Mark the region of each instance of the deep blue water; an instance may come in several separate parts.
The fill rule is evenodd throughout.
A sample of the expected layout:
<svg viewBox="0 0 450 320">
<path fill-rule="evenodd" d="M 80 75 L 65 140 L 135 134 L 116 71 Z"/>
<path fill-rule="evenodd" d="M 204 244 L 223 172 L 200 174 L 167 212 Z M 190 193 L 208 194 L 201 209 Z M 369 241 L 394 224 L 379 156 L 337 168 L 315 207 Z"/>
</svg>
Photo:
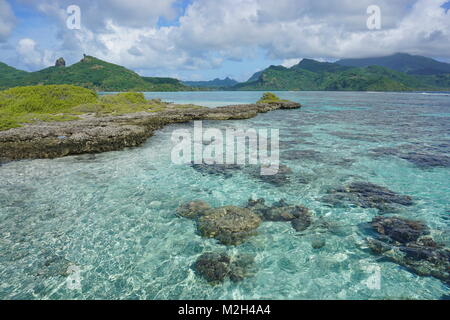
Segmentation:
<svg viewBox="0 0 450 320">
<path fill-rule="evenodd" d="M 161 130 L 142 147 L 92 156 L 77 156 L 51 160 L 19 161 L 0 166 L 0 298 L 5 299 L 395 299 L 438 299 L 450 289 L 435 278 L 419 276 L 392 262 L 386 261 L 368 251 L 364 240 L 367 235 L 360 226 L 379 214 L 377 209 L 366 209 L 355 206 L 336 207 L 322 201 L 327 190 L 354 181 L 370 182 L 412 197 L 415 205 L 400 209 L 398 215 L 427 222 L 435 239 L 449 246 L 450 208 L 450 171 L 448 166 L 431 166 L 424 159 L 403 155 L 422 154 L 435 165 L 445 161 L 450 152 L 450 98 L 449 94 L 391 93 L 283 92 L 278 92 L 279 97 L 300 102 L 305 106 L 300 110 L 276 111 L 245 121 L 203 122 L 205 127 L 275 128 L 280 130 L 282 159 L 294 172 L 290 184 L 279 186 L 269 184 L 243 171 L 233 172 L 233 176 L 205 175 L 189 166 L 173 165 L 170 160 L 172 131 L 181 128 L 192 129 L 192 123 L 172 125 Z M 265 198 L 269 203 L 283 199 L 292 204 L 301 204 L 311 209 L 316 219 L 324 219 L 335 226 L 334 232 L 325 235 L 327 245 L 318 251 L 312 248 L 313 232 L 298 233 L 287 223 L 263 222 L 257 235 L 238 247 L 226 248 L 213 239 L 204 239 L 197 234 L 194 222 L 177 216 L 175 210 L 180 203 L 202 198 L 213 206 L 244 205 L 249 198 Z M 256 274 L 238 283 L 227 281 L 223 285 L 212 286 L 196 275 L 190 267 L 203 252 L 220 250 L 255 255 Z M 221 105 L 256 102 L 261 92 L 183 92 L 179 93 L 147 93 L 146 97 L 181 103 L 193 103 L 212 107 Z M 80 269 L 81 290 L 70 290 L 64 274 L 68 267 Z M 375 269 L 381 273 L 380 287 L 374 288 L 367 284 Z M 299 151 L 304 157 L 294 157 Z"/>
</svg>

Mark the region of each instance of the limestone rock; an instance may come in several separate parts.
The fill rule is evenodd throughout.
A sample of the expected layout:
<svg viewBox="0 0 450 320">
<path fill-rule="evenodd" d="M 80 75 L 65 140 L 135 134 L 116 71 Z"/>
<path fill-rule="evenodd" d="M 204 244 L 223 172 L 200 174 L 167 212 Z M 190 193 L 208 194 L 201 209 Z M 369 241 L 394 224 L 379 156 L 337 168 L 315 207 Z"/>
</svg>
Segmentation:
<svg viewBox="0 0 450 320">
<path fill-rule="evenodd" d="M 227 206 L 208 210 L 198 221 L 198 229 L 202 236 L 210 238 L 215 238 L 225 245 L 239 245 L 247 238 L 255 234 L 257 229 L 261 223 L 260 217 L 248 209 L 231 206 Z"/>
<path fill-rule="evenodd" d="M 56 64 L 55 62 L 55 67 L 64 67 L 66 66 L 66 62 L 65 62 L 64 58 L 60 57 L 62 58 L 57 59 Z"/>
</svg>

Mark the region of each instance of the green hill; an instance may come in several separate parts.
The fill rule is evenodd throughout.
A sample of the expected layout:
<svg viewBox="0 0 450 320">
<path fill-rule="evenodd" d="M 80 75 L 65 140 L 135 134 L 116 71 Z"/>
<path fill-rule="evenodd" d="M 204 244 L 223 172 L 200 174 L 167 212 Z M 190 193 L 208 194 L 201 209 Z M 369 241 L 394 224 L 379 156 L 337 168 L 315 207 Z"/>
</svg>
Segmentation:
<svg viewBox="0 0 450 320">
<path fill-rule="evenodd" d="M 16 69 L 5 64 L 0 62 L 0 89 L 3 88 L 7 88 L 11 83 L 15 83 L 19 81 L 25 77 L 28 73 L 27 72 Z"/>
<path fill-rule="evenodd" d="M 252 76 L 247 82 L 238 84 L 232 88 L 235 90 L 258 90 L 271 91 L 278 90 L 329 91 L 400 91 L 423 90 L 449 90 L 450 86 L 450 74 L 442 75 L 431 75 L 427 76 L 406 74 L 380 66 L 354 67 L 343 66 L 336 63 L 320 62 L 309 59 L 304 59 L 298 64 L 290 68 L 286 68 L 281 66 L 272 66 Z"/>
<path fill-rule="evenodd" d="M 336 64 L 353 67 L 366 67 L 374 65 L 383 67 L 413 75 L 438 75 L 450 73 L 450 64 L 437 61 L 430 58 L 402 53 L 398 53 L 393 55 L 382 57 L 355 59 L 346 59 L 337 61 Z"/>
<path fill-rule="evenodd" d="M 184 84 L 191 87 L 206 88 L 224 88 L 231 87 L 239 83 L 235 80 L 231 79 L 228 77 L 224 79 L 223 80 L 218 78 L 215 79 L 210 81 L 184 81 L 183 84 Z"/>
<path fill-rule="evenodd" d="M 103 61 L 91 56 L 85 56 L 81 61 L 68 67 L 60 66 L 51 67 L 35 72 L 29 73 L 15 69 L 18 73 L 11 70 L 5 76 L 2 71 L 0 75 L 0 89 L 4 89 L 12 87 L 21 86 L 37 85 L 41 84 L 45 85 L 68 84 L 101 91 L 185 91 L 190 90 L 190 88 L 183 85 L 178 79 L 141 77 L 136 73 L 124 67 Z"/>
</svg>

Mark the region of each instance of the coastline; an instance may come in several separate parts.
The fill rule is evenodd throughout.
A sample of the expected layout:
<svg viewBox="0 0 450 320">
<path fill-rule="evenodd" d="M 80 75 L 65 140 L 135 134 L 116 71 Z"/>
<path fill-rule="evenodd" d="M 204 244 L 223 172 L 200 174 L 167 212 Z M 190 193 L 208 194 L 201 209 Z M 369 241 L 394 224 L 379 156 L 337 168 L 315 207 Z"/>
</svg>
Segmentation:
<svg viewBox="0 0 450 320">
<path fill-rule="evenodd" d="M 29 159 L 54 158 L 91 153 L 97 153 L 120 150 L 129 147 L 136 147 L 142 144 L 158 130 L 169 124 L 180 123 L 196 120 L 240 120 L 253 118 L 259 114 L 277 110 L 290 109 L 299 109 L 301 105 L 294 102 L 274 102 L 259 104 L 233 105 L 216 108 L 187 109 L 179 110 L 167 110 L 153 113 L 143 112 L 134 113 L 117 116 L 111 116 L 97 117 L 88 115 L 84 119 L 64 122 L 40 122 L 0 132 L 0 161 L 9 161 Z"/>
</svg>

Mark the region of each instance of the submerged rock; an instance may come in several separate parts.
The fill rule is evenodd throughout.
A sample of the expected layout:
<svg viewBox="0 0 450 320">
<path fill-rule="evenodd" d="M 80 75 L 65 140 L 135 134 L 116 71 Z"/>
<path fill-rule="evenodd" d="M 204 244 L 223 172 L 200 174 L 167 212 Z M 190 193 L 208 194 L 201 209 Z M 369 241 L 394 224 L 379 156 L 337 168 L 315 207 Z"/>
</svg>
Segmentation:
<svg viewBox="0 0 450 320">
<path fill-rule="evenodd" d="M 425 235 L 429 234 L 429 230 L 427 226 L 423 223 L 419 221 L 408 220 L 406 219 L 394 217 L 384 217 L 380 216 L 373 219 L 371 225 L 374 230 L 379 234 L 389 237 L 392 241 L 396 241 L 404 244 L 417 241 L 421 237 Z"/>
<path fill-rule="evenodd" d="M 354 182 L 343 188 L 340 188 L 330 191 L 327 196 L 323 197 L 322 200 L 335 206 L 343 205 L 348 202 L 363 208 L 376 208 L 383 212 L 393 211 L 397 210 L 396 205 L 409 206 L 413 205 L 412 197 L 398 194 L 384 187 L 367 182 Z"/>
<path fill-rule="evenodd" d="M 228 278 L 234 282 L 240 281 L 253 274 L 254 270 L 254 256 L 244 254 L 240 254 L 230 257 L 224 253 L 214 253 L 210 252 L 201 255 L 194 264 L 193 268 L 197 274 L 211 283 L 219 283 L 223 282 Z"/>
<path fill-rule="evenodd" d="M 416 145 L 402 145 L 394 148 L 390 147 L 384 147 L 373 149 L 370 152 L 371 156 L 375 158 L 383 157 L 394 156 L 407 161 L 422 169 L 437 167 L 450 167 L 450 157 L 446 154 L 447 150 L 445 144 L 442 148 L 441 146 L 435 147 Z"/>
<path fill-rule="evenodd" d="M 312 239 L 311 244 L 312 248 L 317 250 L 322 248 L 326 245 L 326 241 L 325 238 L 316 236 Z"/>
<path fill-rule="evenodd" d="M 406 154 L 400 155 L 400 159 L 401 158 L 410 162 L 420 168 L 444 167 L 450 167 L 450 157 L 445 155 L 422 153 L 411 152 Z"/>
<path fill-rule="evenodd" d="M 301 161 L 308 160 L 318 162 L 322 162 L 323 160 L 323 156 L 320 152 L 313 150 L 287 150 L 282 152 L 281 157 L 282 160 L 294 160 Z"/>
<path fill-rule="evenodd" d="M 249 237 L 256 234 L 256 229 L 260 226 L 261 222 L 260 217 L 248 209 L 231 206 L 227 206 L 208 210 L 198 219 L 198 229 L 202 236 L 210 238 L 215 238 L 225 245 L 239 245 Z"/>
<path fill-rule="evenodd" d="M 211 208 L 209 204 L 201 200 L 196 200 L 180 205 L 176 210 L 179 215 L 186 218 L 193 219 L 197 219 L 201 216 L 205 214 L 205 212 Z"/>
<path fill-rule="evenodd" d="M 377 237 L 367 239 L 367 243 L 370 249 L 376 254 L 381 255 L 396 263 L 405 267 L 417 274 L 423 276 L 432 276 L 450 284 L 450 250 L 441 245 L 437 244 L 429 235 L 429 228 L 423 223 L 419 221 L 408 220 L 400 217 L 375 217 L 372 222 L 371 226 Z"/>
<path fill-rule="evenodd" d="M 193 267 L 197 274 L 198 274 L 204 278 L 209 282 L 215 283 L 216 282 L 223 282 L 230 272 L 229 268 L 230 262 L 230 258 L 226 254 L 212 253 L 205 253 L 198 258 Z"/>
<path fill-rule="evenodd" d="M 303 231 L 307 229 L 311 224 L 311 220 L 312 220 L 310 211 L 306 207 L 300 206 L 293 206 L 286 203 L 283 199 L 275 203 L 271 206 L 267 206 L 264 199 L 254 200 L 250 199 L 245 207 L 251 210 L 258 215 L 261 219 L 265 221 L 282 222 L 291 222 L 293 228 L 297 231 Z"/>
<path fill-rule="evenodd" d="M 233 164 L 197 164 L 191 163 L 191 167 L 197 171 L 204 175 L 215 175 L 222 176 L 226 178 L 230 178 L 233 176 L 233 172 L 241 170 L 242 168 L 241 166 Z"/>
<path fill-rule="evenodd" d="M 304 215 L 292 221 L 291 220 L 291 224 L 294 229 L 298 232 L 301 232 L 306 230 L 311 224 L 311 220 L 310 216 L 306 215 Z"/>
<path fill-rule="evenodd" d="M 291 182 L 291 176 L 293 172 L 292 169 L 285 165 L 280 165 L 278 171 L 275 175 L 262 175 L 261 172 L 261 168 L 258 168 L 255 172 L 254 170 L 253 176 L 257 177 L 264 182 L 272 184 L 276 186 L 282 186 Z"/>
<path fill-rule="evenodd" d="M 50 277 L 58 277 L 60 276 L 65 277 L 69 275 L 68 269 L 71 264 L 71 262 L 64 257 L 53 254 L 48 255 L 50 256 L 46 256 L 44 261 L 40 261 L 37 263 L 38 267 L 36 274 L 37 276 Z"/>
</svg>

